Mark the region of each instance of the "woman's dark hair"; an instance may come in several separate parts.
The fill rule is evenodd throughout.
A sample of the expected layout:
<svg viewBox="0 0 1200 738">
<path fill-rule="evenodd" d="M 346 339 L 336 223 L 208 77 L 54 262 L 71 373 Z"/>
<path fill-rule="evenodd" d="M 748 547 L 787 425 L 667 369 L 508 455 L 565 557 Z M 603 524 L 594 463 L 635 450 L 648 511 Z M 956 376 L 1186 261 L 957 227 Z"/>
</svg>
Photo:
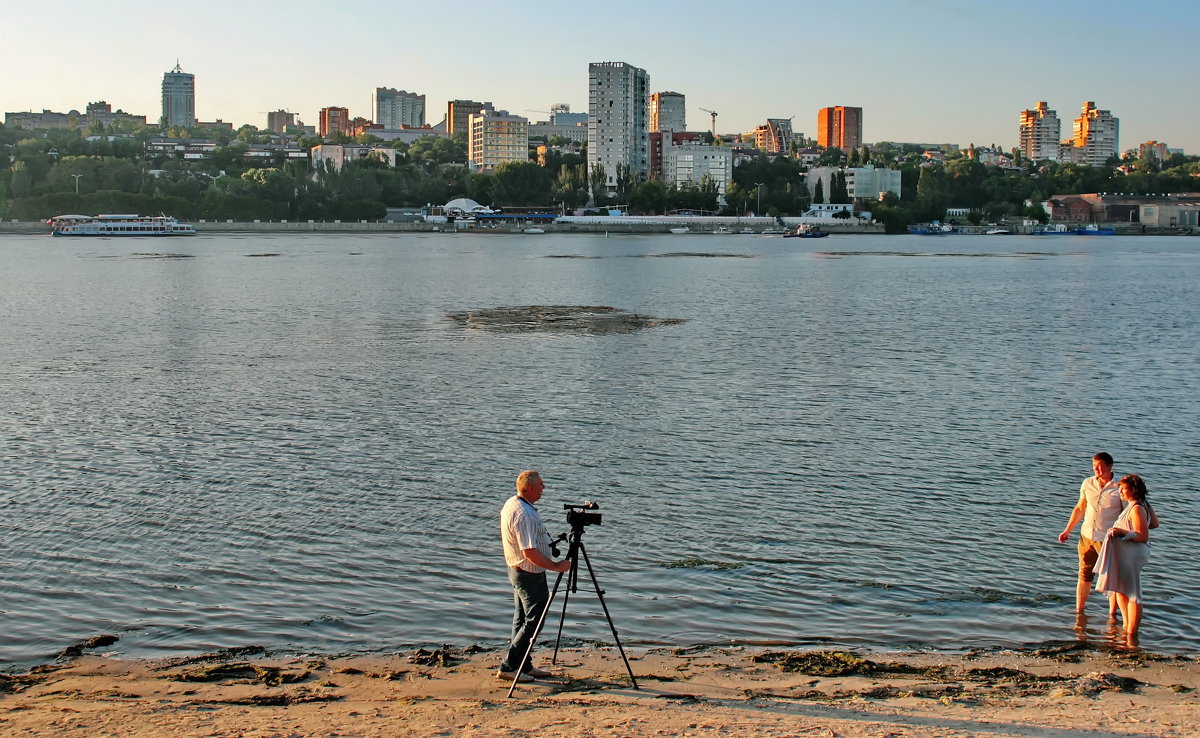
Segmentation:
<svg viewBox="0 0 1200 738">
<path fill-rule="evenodd" d="M 1119 486 L 1127 486 L 1133 499 L 1140 502 L 1145 500 L 1147 496 L 1147 489 L 1145 483 L 1138 475 L 1131 474 L 1123 477 L 1119 480 Z"/>
</svg>

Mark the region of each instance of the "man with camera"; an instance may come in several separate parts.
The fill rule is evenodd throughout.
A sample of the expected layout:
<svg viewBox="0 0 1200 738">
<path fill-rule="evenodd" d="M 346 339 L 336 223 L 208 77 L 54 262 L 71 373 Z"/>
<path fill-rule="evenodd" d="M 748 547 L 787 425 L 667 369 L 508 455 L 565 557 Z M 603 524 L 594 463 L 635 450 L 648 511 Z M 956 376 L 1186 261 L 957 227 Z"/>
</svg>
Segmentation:
<svg viewBox="0 0 1200 738">
<path fill-rule="evenodd" d="M 568 560 L 552 561 L 551 540 L 534 504 L 542 497 L 544 483 L 536 470 L 525 470 L 516 479 L 516 494 L 505 503 L 500 514 L 500 531 L 509 580 L 514 590 L 514 612 L 511 645 L 497 675 L 502 679 L 529 678 L 547 678 L 551 673 L 534 667 L 531 660 L 525 658 L 549 599 L 545 571 L 566 572 L 571 568 Z"/>
</svg>

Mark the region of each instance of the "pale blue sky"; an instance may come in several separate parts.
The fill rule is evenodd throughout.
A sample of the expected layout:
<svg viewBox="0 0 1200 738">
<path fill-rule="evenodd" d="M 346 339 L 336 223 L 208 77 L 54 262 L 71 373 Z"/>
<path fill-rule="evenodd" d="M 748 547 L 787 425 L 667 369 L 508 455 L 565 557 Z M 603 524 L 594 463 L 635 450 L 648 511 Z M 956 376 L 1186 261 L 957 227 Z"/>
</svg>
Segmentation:
<svg viewBox="0 0 1200 738">
<path fill-rule="evenodd" d="M 1018 112 L 1045 99 L 1064 122 L 1063 138 L 1086 99 L 1119 117 L 1122 150 L 1152 138 L 1200 154 L 1200 96 L 1196 92 L 1194 39 L 1200 31 L 1200 0 L 1146 0 L 1137 4 L 1110 0 L 861 0 L 846 3 L 750 0 L 735 3 L 613 0 L 602 3 L 363 0 L 342 5 L 308 0 L 266 4 L 217 0 L 188 5 L 133 0 L 89 1 L 46 0 L 40 3 L 15 3 L 0 16 L 0 48 L 6 65 L 0 85 L 2 111 L 83 109 L 89 101 L 104 99 L 120 109 L 158 118 L 161 75 L 178 61 L 196 77 L 198 117 L 265 126 L 265 110 L 288 109 L 313 125 L 322 106 L 339 105 L 368 118 L 372 88 L 383 85 L 426 94 L 429 121 L 440 121 L 449 98 L 483 99 L 536 120 L 557 101 L 586 112 L 588 62 L 625 61 L 648 70 L 652 91 L 673 90 L 686 94 L 689 129 L 706 129 L 710 122 L 701 107 L 717 110 L 719 132 L 748 131 L 769 117 L 794 117 L 794 129 L 813 136 L 817 110 L 828 105 L 864 107 L 864 139 L 1016 146 Z"/>
</svg>

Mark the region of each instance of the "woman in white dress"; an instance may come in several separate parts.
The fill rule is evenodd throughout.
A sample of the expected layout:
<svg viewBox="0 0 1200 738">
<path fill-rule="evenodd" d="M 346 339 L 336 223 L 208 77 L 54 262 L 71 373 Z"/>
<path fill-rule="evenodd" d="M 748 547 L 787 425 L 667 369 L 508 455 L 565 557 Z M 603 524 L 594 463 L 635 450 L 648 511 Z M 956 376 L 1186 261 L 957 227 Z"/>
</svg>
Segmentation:
<svg viewBox="0 0 1200 738">
<path fill-rule="evenodd" d="M 1098 569 L 1105 569 L 1097 579 L 1097 589 L 1113 593 L 1121 613 L 1126 633 L 1127 645 L 1135 647 L 1143 610 L 1140 575 L 1149 555 L 1149 531 L 1153 515 L 1147 501 L 1147 489 L 1142 479 L 1136 475 L 1125 475 L 1118 482 L 1121 498 L 1127 505 L 1108 532 Z"/>
</svg>

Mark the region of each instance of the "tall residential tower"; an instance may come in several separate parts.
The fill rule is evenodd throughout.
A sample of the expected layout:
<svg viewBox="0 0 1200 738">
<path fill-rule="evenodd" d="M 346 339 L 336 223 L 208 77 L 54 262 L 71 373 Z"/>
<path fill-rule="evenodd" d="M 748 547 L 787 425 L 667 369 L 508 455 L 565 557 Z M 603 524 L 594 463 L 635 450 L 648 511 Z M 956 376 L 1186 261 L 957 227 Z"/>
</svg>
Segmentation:
<svg viewBox="0 0 1200 738">
<path fill-rule="evenodd" d="M 1056 111 L 1048 109 L 1048 105 L 1045 101 L 1037 103 L 1035 109 L 1023 111 L 1020 116 L 1020 136 L 1019 145 L 1022 155 L 1034 161 L 1053 160 L 1058 159 L 1061 124 Z"/>
<path fill-rule="evenodd" d="M 681 132 L 686 131 L 685 96 L 680 93 L 667 91 L 654 93 L 650 97 L 650 116 L 649 131 L 654 132 L 661 132 L 666 131 Z"/>
<path fill-rule="evenodd" d="M 837 106 L 824 108 L 819 111 L 817 124 L 818 134 L 818 145 L 822 147 L 836 147 L 844 151 L 857 148 L 862 145 L 862 108 L 854 107 Z"/>
<path fill-rule="evenodd" d="M 1081 115 L 1074 120 L 1073 136 L 1074 150 L 1072 160 L 1080 163 L 1101 166 L 1105 165 L 1110 157 L 1118 154 L 1118 141 L 1119 121 L 1107 110 L 1098 110 L 1093 101 L 1086 101 L 1083 106 Z"/>
<path fill-rule="evenodd" d="M 589 172 L 599 165 L 604 169 L 607 187 L 611 190 L 616 187 L 618 165 L 628 167 L 636 181 L 644 181 L 649 175 L 649 109 L 648 76 L 647 71 L 623 62 L 599 62 L 589 64 L 588 162 Z"/>
<path fill-rule="evenodd" d="M 192 127 L 196 125 L 195 106 L 195 88 L 194 75 L 183 72 L 178 62 L 173 69 L 163 75 L 162 86 L 162 113 L 159 124 L 165 127 Z"/>
<path fill-rule="evenodd" d="M 374 123 L 382 125 L 386 129 L 399 129 L 403 127 L 421 127 L 425 125 L 426 95 L 388 88 L 376 88 L 373 95 L 372 107 L 375 115 Z"/>
</svg>

